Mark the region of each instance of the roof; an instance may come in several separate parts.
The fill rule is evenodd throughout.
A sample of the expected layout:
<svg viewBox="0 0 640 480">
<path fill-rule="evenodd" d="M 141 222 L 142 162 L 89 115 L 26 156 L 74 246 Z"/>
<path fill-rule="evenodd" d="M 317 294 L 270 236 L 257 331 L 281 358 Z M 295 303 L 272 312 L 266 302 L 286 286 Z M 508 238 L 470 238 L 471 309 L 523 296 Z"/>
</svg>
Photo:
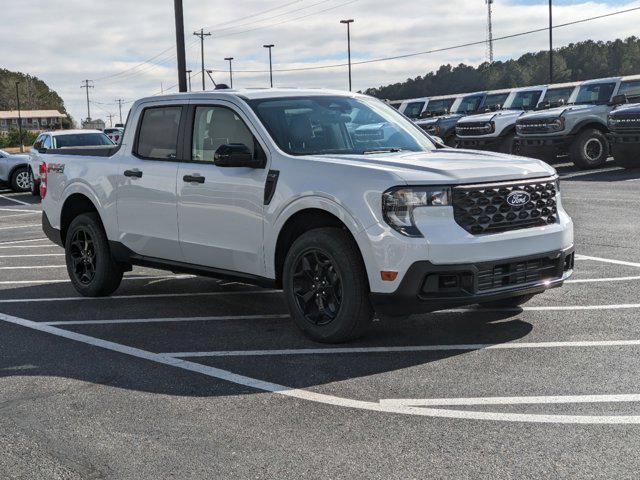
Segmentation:
<svg viewBox="0 0 640 480">
<path fill-rule="evenodd" d="M 7 111 L 0 111 L 0 119 L 10 119 L 19 117 L 18 112 L 22 118 L 60 118 L 65 117 L 65 115 L 56 110 L 20 110 L 20 113 L 16 110 L 11 110 Z"/>
<path fill-rule="evenodd" d="M 47 133 L 53 136 L 59 136 L 75 134 L 90 133 L 104 133 L 99 130 L 87 129 L 71 129 L 67 130 L 59 130 L 44 132 L 42 133 Z"/>
<path fill-rule="evenodd" d="M 363 95 L 353 92 L 339 90 L 300 88 L 248 88 L 244 89 L 224 89 L 201 92 L 188 92 L 168 94 L 142 98 L 137 102 L 145 102 L 163 100 L 180 100 L 203 99 L 222 99 L 230 97 L 238 97 L 251 100 L 257 99 L 280 98 L 291 98 L 305 96 L 340 96 L 363 97 Z"/>
</svg>

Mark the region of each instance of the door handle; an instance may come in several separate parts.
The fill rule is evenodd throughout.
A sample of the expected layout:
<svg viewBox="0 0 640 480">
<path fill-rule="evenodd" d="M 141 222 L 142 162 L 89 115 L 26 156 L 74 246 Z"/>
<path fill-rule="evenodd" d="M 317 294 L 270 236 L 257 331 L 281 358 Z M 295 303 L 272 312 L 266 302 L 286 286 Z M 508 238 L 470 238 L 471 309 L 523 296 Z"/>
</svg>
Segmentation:
<svg viewBox="0 0 640 480">
<path fill-rule="evenodd" d="M 143 174 L 143 172 L 139 170 L 125 170 L 124 172 L 124 176 L 129 177 L 141 178 Z"/>
<path fill-rule="evenodd" d="M 202 184 L 205 183 L 205 177 L 197 175 L 186 175 L 183 177 L 183 181 L 189 183 L 198 183 Z"/>
</svg>

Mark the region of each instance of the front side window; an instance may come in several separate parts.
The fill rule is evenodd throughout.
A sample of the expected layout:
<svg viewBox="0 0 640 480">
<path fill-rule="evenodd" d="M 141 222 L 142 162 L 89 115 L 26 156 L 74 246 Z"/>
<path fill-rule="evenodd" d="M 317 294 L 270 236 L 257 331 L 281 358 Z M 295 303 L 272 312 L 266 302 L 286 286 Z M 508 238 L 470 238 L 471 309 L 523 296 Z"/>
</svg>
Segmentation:
<svg viewBox="0 0 640 480">
<path fill-rule="evenodd" d="M 616 83 L 592 83 L 594 84 L 583 85 L 573 94 L 570 100 L 570 103 L 579 104 L 605 104 L 609 102 L 615 88 Z"/>
<path fill-rule="evenodd" d="M 552 104 L 556 104 L 562 101 L 567 103 L 571 95 L 575 89 L 575 87 L 565 87 L 559 88 L 548 89 L 545 95 L 544 100 Z"/>
<path fill-rule="evenodd" d="M 393 152 L 401 150 L 422 151 L 432 150 L 434 146 L 426 135 L 409 120 L 390 107 L 379 101 L 373 99 L 336 96 L 310 96 L 306 97 L 276 98 L 251 100 L 248 102 L 280 148 L 289 154 L 296 155 L 348 154 L 359 155 L 376 152 Z"/>
<path fill-rule="evenodd" d="M 490 94 L 486 96 L 484 106 L 485 108 L 494 109 L 498 108 L 503 106 L 509 95 L 509 93 L 502 93 L 498 94 Z"/>
<path fill-rule="evenodd" d="M 482 96 L 467 96 L 465 97 L 458 97 L 454 102 L 451 107 L 451 113 L 458 114 L 464 114 L 475 113 L 478 109 L 482 100 Z"/>
<path fill-rule="evenodd" d="M 625 94 L 629 100 L 636 100 L 640 99 L 640 80 L 635 80 L 633 81 L 626 81 L 621 83 L 618 94 Z"/>
<path fill-rule="evenodd" d="M 243 144 L 254 154 L 254 136 L 240 117 L 231 109 L 218 106 L 202 106 L 196 108 L 195 113 L 192 141 L 192 160 L 213 162 L 216 150 L 222 145 Z"/>
<path fill-rule="evenodd" d="M 531 110 L 536 107 L 542 94 L 542 90 L 530 90 L 528 91 L 512 92 L 509 96 L 504 105 L 504 109 L 509 110 Z"/>
<path fill-rule="evenodd" d="M 446 114 L 449 110 L 453 104 L 456 98 L 448 98 L 446 99 L 442 99 L 430 100 L 427 106 L 427 110 L 430 114 L 435 115 L 439 115 Z"/>
<path fill-rule="evenodd" d="M 48 135 L 47 135 L 43 137 L 42 147 L 48 149 L 52 148 L 52 144 L 51 137 Z"/>
<path fill-rule="evenodd" d="M 426 102 L 421 101 L 419 102 L 412 102 L 408 103 L 404 110 L 404 114 L 410 118 L 414 119 L 419 118 Z"/>
<path fill-rule="evenodd" d="M 168 107 L 156 107 L 144 109 L 139 129 L 136 153 L 143 158 L 164 160 L 177 158 L 177 144 L 180 121 L 182 110 L 182 106 L 172 106 Z"/>
<path fill-rule="evenodd" d="M 115 144 L 103 133 L 78 133 L 76 134 L 70 134 L 56 135 L 53 140 L 52 144 L 52 148 L 86 147 L 87 146 L 112 146 Z"/>
<path fill-rule="evenodd" d="M 37 150 L 41 148 L 42 148 L 42 146 L 45 135 L 41 135 L 36 138 L 36 140 L 33 146 L 33 150 Z"/>
</svg>

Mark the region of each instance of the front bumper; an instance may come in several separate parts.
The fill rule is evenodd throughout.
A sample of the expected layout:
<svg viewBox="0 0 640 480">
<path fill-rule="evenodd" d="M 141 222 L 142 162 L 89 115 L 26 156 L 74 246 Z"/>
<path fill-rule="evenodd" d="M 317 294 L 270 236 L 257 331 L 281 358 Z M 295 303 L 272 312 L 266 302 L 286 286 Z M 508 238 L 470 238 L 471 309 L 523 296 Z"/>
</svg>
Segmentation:
<svg viewBox="0 0 640 480">
<path fill-rule="evenodd" d="M 545 136 L 516 135 L 514 146 L 520 155 L 543 159 L 546 157 L 567 154 L 575 136 L 567 133 L 563 135 Z"/>
<path fill-rule="evenodd" d="M 618 132 L 612 132 L 608 134 L 608 138 L 612 146 L 619 145 L 624 145 L 624 146 L 636 144 L 640 144 L 640 130 L 634 130 L 636 131 Z"/>
<path fill-rule="evenodd" d="M 493 151 L 497 150 L 501 143 L 503 139 L 502 137 L 474 138 L 456 136 L 455 139 L 458 148 L 467 149 Z"/>
<path fill-rule="evenodd" d="M 574 260 L 573 247 L 567 249 L 530 256 L 479 263 L 444 265 L 435 265 L 427 261 L 416 262 L 409 269 L 397 290 L 391 293 L 371 293 L 371 299 L 375 310 L 380 314 L 391 316 L 403 316 L 492 301 L 518 296 L 541 293 L 548 289 L 559 287 L 572 275 Z"/>
</svg>

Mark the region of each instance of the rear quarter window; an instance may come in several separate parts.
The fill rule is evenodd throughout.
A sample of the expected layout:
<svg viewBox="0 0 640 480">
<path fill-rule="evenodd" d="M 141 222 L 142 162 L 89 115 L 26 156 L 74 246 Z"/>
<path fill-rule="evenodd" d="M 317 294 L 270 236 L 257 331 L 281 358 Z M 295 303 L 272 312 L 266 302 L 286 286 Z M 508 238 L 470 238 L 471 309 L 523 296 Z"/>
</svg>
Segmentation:
<svg viewBox="0 0 640 480">
<path fill-rule="evenodd" d="M 177 145 L 179 128 L 182 111 L 182 106 L 170 106 L 166 107 L 154 107 L 148 108 L 143 111 L 138 133 L 138 138 L 135 152 L 138 156 L 149 159 L 153 159 L 164 160 L 177 158 Z"/>
</svg>

